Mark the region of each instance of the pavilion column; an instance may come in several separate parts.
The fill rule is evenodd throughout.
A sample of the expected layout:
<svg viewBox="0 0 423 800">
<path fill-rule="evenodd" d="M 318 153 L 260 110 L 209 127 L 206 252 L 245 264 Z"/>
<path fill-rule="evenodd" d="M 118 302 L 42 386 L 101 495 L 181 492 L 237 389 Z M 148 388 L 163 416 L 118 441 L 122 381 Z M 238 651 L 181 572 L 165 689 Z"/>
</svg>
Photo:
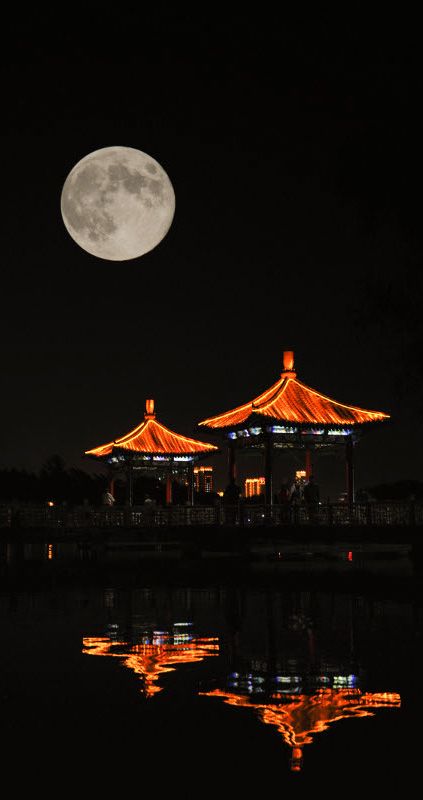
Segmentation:
<svg viewBox="0 0 423 800">
<path fill-rule="evenodd" d="M 131 461 L 129 461 L 126 471 L 127 483 L 127 505 L 132 507 L 133 503 L 133 466 Z"/>
<path fill-rule="evenodd" d="M 354 502 L 354 473 L 353 450 L 353 440 L 350 434 L 347 438 L 346 447 L 346 483 L 347 501 L 350 508 L 351 508 Z"/>
<path fill-rule="evenodd" d="M 236 456 L 235 445 L 234 440 L 229 440 L 228 449 L 228 484 L 236 483 Z"/>
<path fill-rule="evenodd" d="M 189 503 L 192 507 L 194 504 L 194 499 L 195 495 L 194 488 L 194 462 L 191 462 L 189 466 L 189 478 L 188 499 Z"/>
<path fill-rule="evenodd" d="M 115 477 L 113 473 L 111 473 L 109 474 L 108 485 L 108 490 L 110 494 L 114 497 L 114 491 Z"/>
<path fill-rule="evenodd" d="M 273 439 L 272 434 L 268 431 L 265 441 L 265 505 L 270 508 L 273 504 Z"/>
<path fill-rule="evenodd" d="M 172 503 L 172 471 L 171 469 L 167 471 L 166 476 L 166 505 L 171 505 Z"/>
<path fill-rule="evenodd" d="M 313 472 L 312 463 L 311 449 L 310 447 L 306 447 L 305 452 L 305 464 L 306 480 L 309 480 L 310 476 Z"/>
</svg>

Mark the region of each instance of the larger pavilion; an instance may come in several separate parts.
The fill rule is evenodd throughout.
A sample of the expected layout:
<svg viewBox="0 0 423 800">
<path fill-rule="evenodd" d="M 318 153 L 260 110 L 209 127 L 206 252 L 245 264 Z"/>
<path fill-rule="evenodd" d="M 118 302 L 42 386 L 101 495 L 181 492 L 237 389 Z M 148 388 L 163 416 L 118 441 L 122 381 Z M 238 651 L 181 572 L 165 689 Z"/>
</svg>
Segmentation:
<svg viewBox="0 0 423 800">
<path fill-rule="evenodd" d="M 112 474 L 118 471 L 124 471 L 127 479 L 128 497 L 128 505 L 133 505 L 133 476 L 134 470 L 147 475 L 159 475 L 166 478 L 166 504 L 172 503 L 172 478 L 176 475 L 188 477 L 190 501 L 193 505 L 194 495 L 193 468 L 196 462 L 215 453 L 218 449 L 215 445 L 199 441 L 173 432 L 156 419 L 154 408 L 154 400 L 148 398 L 143 421 L 135 428 L 128 433 L 112 441 L 89 450 L 85 451 L 85 455 L 104 462 Z"/>
<path fill-rule="evenodd" d="M 294 351 L 285 351 L 283 355 L 283 370 L 277 382 L 254 399 L 233 409 L 201 421 L 198 425 L 221 434 L 226 439 L 228 447 L 228 484 L 236 483 L 236 451 L 251 450 L 264 453 L 265 483 L 265 502 L 269 507 L 273 502 L 272 478 L 273 474 L 273 457 L 275 450 L 300 449 L 305 451 L 306 478 L 310 476 L 312 468 L 312 451 L 345 447 L 347 500 L 351 504 L 354 500 L 354 477 L 353 448 L 364 428 L 388 419 L 389 415 L 379 411 L 372 411 L 340 403 L 307 386 L 298 380 L 294 368 Z"/>
</svg>

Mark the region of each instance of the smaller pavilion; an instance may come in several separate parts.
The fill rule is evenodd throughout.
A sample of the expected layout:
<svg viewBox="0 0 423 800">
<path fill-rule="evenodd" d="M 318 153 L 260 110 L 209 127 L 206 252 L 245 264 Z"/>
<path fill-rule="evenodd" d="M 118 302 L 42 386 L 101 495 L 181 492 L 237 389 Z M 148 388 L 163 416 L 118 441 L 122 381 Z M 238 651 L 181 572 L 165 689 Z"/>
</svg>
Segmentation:
<svg viewBox="0 0 423 800">
<path fill-rule="evenodd" d="M 306 479 L 312 472 L 312 454 L 321 450 L 329 451 L 345 447 L 347 500 L 351 506 L 354 500 L 354 481 L 353 448 L 364 430 L 389 418 L 389 414 L 379 411 L 368 410 L 338 402 L 297 380 L 294 364 L 294 351 L 284 351 L 283 356 L 283 369 L 278 381 L 255 398 L 233 409 L 199 422 L 199 426 L 220 434 L 226 439 L 228 450 L 228 484 L 234 484 L 236 474 L 236 453 L 245 450 L 263 452 L 264 460 L 266 505 L 271 506 L 273 502 L 272 480 L 274 453 L 283 450 L 302 450 L 305 454 Z"/>
<path fill-rule="evenodd" d="M 134 471 L 153 476 L 166 477 L 166 504 L 172 503 L 172 479 L 174 475 L 181 475 L 188 479 L 190 504 L 194 503 L 194 484 L 193 467 L 196 462 L 217 452 L 218 448 L 214 445 L 183 436 L 172 431 L 157 420 L 154 408 L 154 400 L 147 398 L 144 420 L 135 428 L 128 433 L 108 443 L 86 451 L 85 455 L 102 461 L 108 466 L 111 476 L 120 471 L 125 472 L 127 483 L 127 504 L 133 506 L 133 489 Z"/>
</svg>

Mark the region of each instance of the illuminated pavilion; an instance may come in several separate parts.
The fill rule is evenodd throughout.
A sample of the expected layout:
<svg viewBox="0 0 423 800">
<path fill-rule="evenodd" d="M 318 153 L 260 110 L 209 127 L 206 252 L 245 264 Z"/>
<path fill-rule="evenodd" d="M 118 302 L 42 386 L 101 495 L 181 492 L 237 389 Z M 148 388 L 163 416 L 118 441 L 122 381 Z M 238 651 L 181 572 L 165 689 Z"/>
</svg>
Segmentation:
<svg viewBox="0 0 423 800">
<path fill-rule="evenodd" d="M 286 350 L 283 355 L 283 370 L 277 382 L 254 399 L 236 408 L 201 421 L 199 425 L 211 431 L 220 433 L 226 440 L 228 448 L 228 483 L 235 483 L 236 473 L 236 451 L 250 450 L 264 453 L 264 460 L 266 505 L 271 507 L 273 500 L 272 478 L 274 453 L 280 450 L 305 450 L 305 467 L 307 480 L 312 471 L 312 453 L 323 449 L 328 451 L 344 446 L 346 457 L 346 486 L 348 503 L 352 504 L 354 500 L 354 477 L 353 448 L 365 428 L 388 419 L 389 415 L 379 411 L 372 411 L 340 403 L 307 386 L 298 380 L 294 368 L 294 353 Z"/>
<path fill-rule="evenodd" d="M 183 436 L 172 431 L 157 420 L 154 408 L 154 400 L 148 398 L 143 421 L 135 428 L 128 433 L 106 444 L 85 451 L 85 455 L 102 461 L 108 466 L 111 475 L 122 470 L 126 475 L 128 491 L 128 505 L 133 506 L 133 471 L 153 476 L 157 475 L 166 477 L 166 504 L 172 503 L 172 476 L 181 474 L 188 477 L 190 501 L 193 505 L 194 491 L 193 466 L 200 460 L 217 452 L 218 448 L 214 445 Z"/>
</svg>

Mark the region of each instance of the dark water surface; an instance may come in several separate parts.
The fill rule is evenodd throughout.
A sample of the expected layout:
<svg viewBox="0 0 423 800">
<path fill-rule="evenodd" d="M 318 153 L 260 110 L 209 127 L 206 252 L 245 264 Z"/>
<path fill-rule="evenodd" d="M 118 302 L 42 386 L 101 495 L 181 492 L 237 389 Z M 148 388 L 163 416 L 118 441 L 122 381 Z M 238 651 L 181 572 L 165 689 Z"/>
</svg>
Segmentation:
<svg viewBox="0 0 423 800">
<path fill-rule="evenodd" d="M 191 797 L 207 793 L 257 797 L 287 790 L 303 791 L 318 790 L 334 796 L 354 787 L 365 796 L 369 790 L 400 788 L 419 775 L 421 648 L 423 625 L 421 579 L 406 556 L 396 559 L 373 556 L 370 568 L 348 573 L 350 556 L 309 566 L 303 554 L 281 567 L 240 570 L 234 565 L 182 569 L 181 564 L 140 562 L 133 553 L 121 559 L 117 552 L 104 563 L 91 555 L 57 545 L 29 545 L 18 553 L 9 546 L 2 549 L 0 599 L 1 647 L 0 665 L 2 760 L 13 777 L 15 787 L 49 794 L 76 791 L 110 795 L 130 791 Z"/>
</svg>

